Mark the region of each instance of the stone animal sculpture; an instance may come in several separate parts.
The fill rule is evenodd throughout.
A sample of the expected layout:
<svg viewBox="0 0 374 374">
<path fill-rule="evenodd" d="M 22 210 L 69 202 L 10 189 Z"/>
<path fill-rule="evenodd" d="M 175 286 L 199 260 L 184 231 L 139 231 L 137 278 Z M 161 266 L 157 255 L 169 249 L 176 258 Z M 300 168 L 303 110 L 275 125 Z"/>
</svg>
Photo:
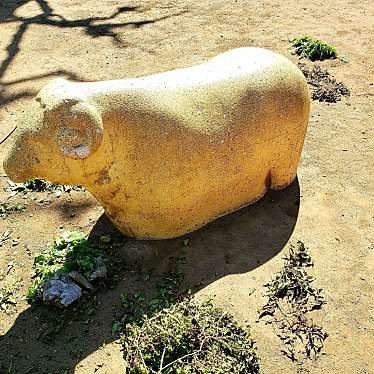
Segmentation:
<svg viewBox="0 0 374 374">
<path fill-rule="evenodd" d="M 82 185 L 96 197 L 113 223 L 126 235 L 137 238 L 157 239 L 177 237 L 198 228 L 215 219 L 256 201 L 262 197 L 268 189 L 283 189 L 295 179 L 308 121 L 310 101 L 306 80 L 300 70 L 286 58 L 267 50 L 256 48 L 241 48 L 226 52 L 200 65 L 139 78 L 98 82 L 70 82 L 63 79 L 55 79 L 42 88 L 24 119 L 19 135 L 4 164 L 5 171 L 13 181 L 20 182 L 33 177 L 43 178 L 56 183 Z"/>
</svg>

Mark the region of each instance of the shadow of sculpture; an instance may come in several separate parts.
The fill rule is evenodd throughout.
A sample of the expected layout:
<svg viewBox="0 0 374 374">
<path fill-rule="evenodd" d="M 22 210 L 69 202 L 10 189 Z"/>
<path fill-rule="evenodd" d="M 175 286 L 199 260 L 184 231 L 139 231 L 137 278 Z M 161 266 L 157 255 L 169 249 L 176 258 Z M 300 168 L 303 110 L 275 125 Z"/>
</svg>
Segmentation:
<svg viewBox="0 0 374 374">
<path fill-rule="evenodd" d="M 282 250 L 292 235 L 297 220 L 299 208 L 299 186 L 297 178 L 294 183 L 283 191 L 271 191 L 258 202 L 217 220 L 200 229 L 181 238 L 156 241 L 137 241 L 129 239 L 117 248 L 113 248 L 106 254 L 112 258 L 113 276 L 117 281 L 109 288 L 97 294 L 96 298 L 70 309 L 62 311 L 40 305 L 31 307 L 20 314 L 13 325 L 5 335 L 0 338 L 0 372 L 21 373 L 73 373 L 77 364 L 104 344 L 113 341 L 111 330 L 114 315 L 119 305 L 120 295 L 124 293 L 155 288 L 156 276 L 146 281 L 143 276 L 144 272 L 153 269 L 153 273 L 160 274 L 174 269 L 176 257 L 185 257 L 182 269 L 184 276 L 184 288 L 196 291 L 227 275 L 248 272 L 265 263 Z M 92 239 L 105 234 L 119 234 L 103 214 L 89 234 Z"/>
<path fill-rule="evenodd" d="M 56 13 L 46 0 L 34 0 L 40 8 L 40 14 L 28 17 L 17 16 L 16 13 L 19 8 L 29 2 L 29 0 L 2 0 L 0 7 L 0 24 L 17 24 L 17 29 L 6 48 L 6 56 L 0 63 L 0 106 L 4 105 L 21 98 L 32 96 L 36 93 L 28 90 L 11 95 L 6 93 L 6 88 L 13 83 L 3 81 L 5 73 L 20 51 L 20 44 L 30 26 L 37 25 L 42 25 L 67 29 L 65 28 L 74 29 L 79 28 L 84 30 L 85 34 L 93 38 L 102 37 L 110 37 L 115 45 L 122 47 L 127 47 L 126 43 L 121 39 L 117 29 L 126 28 L 139 28 L 145 25 L 150 24 L 172 17 L 180 15 L 187 12 L 186 10 L 149 19 L 140 19 L 132 21 L 120 22 L 115 18 L 121 14 L 127 12 L 133 12 L 141 15 L 141 8 L 138 6 L 125 6 L 119 7 L 108 16 L 99 16 L 76 19 L 68 19 L 61 14 Z M 74 79 L 73 73 L 65 72 L 66 77 Z M 25 81 L 35 79 L 32 77 L 22 79 Z M 47 75 L 57 74 L 53 72 Z"/>
</svg>

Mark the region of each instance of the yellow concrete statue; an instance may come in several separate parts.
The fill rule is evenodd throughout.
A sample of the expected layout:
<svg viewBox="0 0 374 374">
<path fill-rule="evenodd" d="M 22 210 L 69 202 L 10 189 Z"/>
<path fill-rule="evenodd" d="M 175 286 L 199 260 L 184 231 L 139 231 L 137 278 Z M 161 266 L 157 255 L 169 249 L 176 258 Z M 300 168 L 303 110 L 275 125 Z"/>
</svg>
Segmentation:
<svg viewBox="0 0 374 374">
<path fill-rule="evenodd" d="M 306 81 L 300 70 L 286 58 L 268 50 L 257 48 L 239 48 L 224 53 L 200 65 L 139 78 L 97 82 L 70 82 L 63 79 L 54 79 L 40 91 L 23 121 L 19 135 L 4 164 L 5 171 L 13 181 L 20 182 L 30 178 L 42 178 L 56 183 L 82 185 L 96 197 L 113 223 L 127 236 L 144 239 L 173 238 L 194 230 L 219 217 L 254 202 L 262 197 L 268 189 L 281 189 L 289 185 L 295 178 L 308 122 L 310 100 Z"/>
</svg>

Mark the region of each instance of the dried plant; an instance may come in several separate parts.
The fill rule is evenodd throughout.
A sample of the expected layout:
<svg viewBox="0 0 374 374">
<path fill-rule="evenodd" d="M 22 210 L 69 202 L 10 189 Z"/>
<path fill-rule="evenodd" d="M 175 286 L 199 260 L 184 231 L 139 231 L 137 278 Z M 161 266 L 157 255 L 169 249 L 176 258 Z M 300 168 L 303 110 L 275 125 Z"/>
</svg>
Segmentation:
<svg viewBox="0 0 374 374">
<path fill-rule="evenodd" d="M 315 278 L 307 273 L 307 269 L 313 266 L 312 260 L 308 252 L 308 250 L 302 242 L 298 242 L 296 246 L 291 246 L 289 254 L 284 257 L 284 266 L 282 270 L 275 274 L 275 277 L 269 282 L 265 284 L 267 291 L 266 295 L 268 299 L 267 303 L 261 308 L 259 318 L 268 317 L 266 322 L 273 326 L 278 336 L 284 344 L 285 348 L 282 352 L 293 361 L 298 361 L 301 355 L 308 358 L 316 357 L 321 351 L 324 341 L 328 335 L 321 327 L 313 323 L 309 316 L 310 312 L 321 309 L 325 302 L 324 298 L 322 295 L 322 289 L 314 287 L 313 283 Z"/>
</svg>

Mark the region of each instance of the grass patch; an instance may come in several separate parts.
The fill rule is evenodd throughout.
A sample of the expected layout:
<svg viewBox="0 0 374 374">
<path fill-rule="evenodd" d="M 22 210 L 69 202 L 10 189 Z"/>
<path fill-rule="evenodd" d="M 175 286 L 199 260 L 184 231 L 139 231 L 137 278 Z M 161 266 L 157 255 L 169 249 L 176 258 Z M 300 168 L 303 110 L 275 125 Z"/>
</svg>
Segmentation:
<svg viewBox="0 0 374 374">
<path fill-rule="evenodd" d="M 299 63 L 298 65 L 300 69 L 303 73 L 306 78 L 307 82 L 312 86 L 312 99 L 317 100 L 321 102 L 329 102 L 334 103 L 341 100 L 341 96 L 350 96 L 350 90 L 341 82 L 337 82 L 330 74 L 327 70 L 321 69 L 321 67 L 317 65 L 313 66 L 313 68 L 309 68 L 304 64 Z"/>
<path fill-rule="evenodd" d="M 290 40 L 291 45 L 295 48 L 294 53 L 303 58 L 308 59 L 312 61 L 330 59 L 335 59 L 337 56 L 337 52 L 335 47 L 324 42 L 313 38 L 309 36 L 300 36 L 294 38 Z"/>
<path fill-rule="evenodd" d="M 1 203 L 0 206 L 0 217 L 5 218 L 9 215 L 15 212 L 15 213 L 19 213 L 24 211 L 26 209 L 25 205 L 19 203 L 15 204 L 11 203 Z"/>
<path fill-rule="evenodd" d="M 120 314 L 112 326 L 112 330 L 113 334 L 119 331 L 123 331 L 128 324 L 140 322 L 144 316 L 153 314 L 165 308 L 167 308 L 174 304 L 180 297 L 178 290 L 184 277 L 179 269 L 175 271 L 164 274 L 157 283 L 157 291 L 155 296 L 148 300 L 147 301 L 144 293 L 140 291 L 133 294 L 125 294 L 121 295 L 122 308 Z"/>
<path fill-rule="evenodd" d="M 45 250 L 34 258 L 34 274 L 32 283 L 28 289 L 26 297 L 29 302 L 33 303 L 41 298 L 42 289 L 45 282 L 58 273 L 62 272 L 67 273 L 74 270 L 79 272 L 84 276 L 88 276 L 96 267 L 96 258 L 101 255 L 101 251 L 96 247 L 89 243 L 86 234 L 75 232 L 65 232 L 59 237 L 55 239 L 51 247 Z"/>
<path fill-rule="evenodd" d="M 312 311 L 321 309 L 325 303 L 322 293 L 322 289 L 316 288 L 313 285 L 315 278 L 307 273 L 306 269 L 312 267 L 313 263 L 306 247 L 302 242 L 298 242 L 296 246 L 291 246 L 289 254 L 284 257 L 284 266 L 282 270 L 275 274 L 275 277 L 269 282 L 265 284 L 268 300 L 266 304 L 261 308 L 259 318 L 269 317 L 267 323 L 271 324 L 275 329 L 277 335 L 285 345 L 285 349 L 282 352 L 293 361 L 299 361 L 302 357 L 315 358 L 322 350 L 324 341 L 328 335 L 321 327 L 315 324 L 309 316 Z"/>
<path fill-rule="evenodd" d="M 113 323 L 113 332 L 120 332 L 126 364 L 126 373 L 133 374 L 141 374 L 164 373 L 169 374 L 226 373 L 247 374 L 260 372 L 256 348 L 248 329 L 240 326 L 231 315 L 214 306 L 211 302 L 200 303 L 189 297 L 181 298 L 178 289 L 182 280 L 182 273 L 178 271 L 171 273 L 165 274 L 158 283 L 156 296 L 148 299 L 141 293 L 122 296 L 122 317 Z"/>
</svg>

